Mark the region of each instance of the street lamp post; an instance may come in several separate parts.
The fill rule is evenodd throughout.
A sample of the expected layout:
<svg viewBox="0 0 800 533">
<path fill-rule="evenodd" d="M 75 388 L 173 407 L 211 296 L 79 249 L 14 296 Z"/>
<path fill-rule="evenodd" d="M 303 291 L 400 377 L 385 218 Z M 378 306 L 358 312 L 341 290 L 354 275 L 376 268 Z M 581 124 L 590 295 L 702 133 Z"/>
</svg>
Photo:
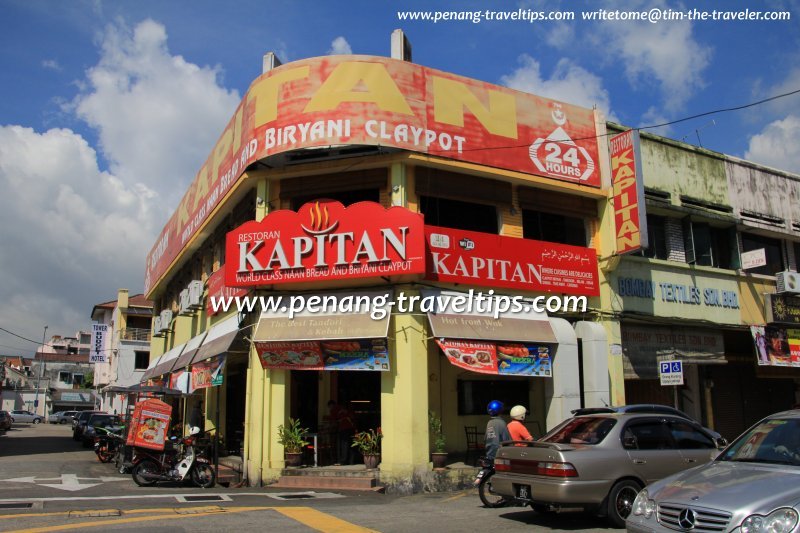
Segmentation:
<svg viewBox="0 0 800 533">
<path fill-rule="evenodd" d="M 34 412 L 38 414 L 38 401 L 40 386 L 43 370 L 43 365 L 44 361 L 40 361 L 40 363 L 37 381 L 34 405 Z M 46 332 L 49 326 L 45 325 L 44 328 L 42 344 L 42 350 L 44 350 L 46 336 Z M 34 358 L 36 360 L 37 353 Z"/>
</svg>

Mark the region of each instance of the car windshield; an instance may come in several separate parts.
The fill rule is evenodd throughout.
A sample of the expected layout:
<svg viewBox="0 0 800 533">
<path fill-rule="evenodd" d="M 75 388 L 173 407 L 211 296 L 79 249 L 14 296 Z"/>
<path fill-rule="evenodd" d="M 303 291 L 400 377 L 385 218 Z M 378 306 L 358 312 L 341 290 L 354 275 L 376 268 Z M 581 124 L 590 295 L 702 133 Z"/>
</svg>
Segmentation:
<svg viewBox="0 0 800 533">
<path fill-rule="evenodd" d="M 545 442 L 564 444 L 583 444 L 596 445 L 603 441 L 603 440 L 616 423 L 616 419 L 601 417 L 577 417 L 567 422 L 567 423 L 544 436 L 541 440 Z"/>
<path fill-rule="evenodd" d="M 768 419 L 752 428 L 738 439 L 720 456 L 719 460 L 724 461 L 757 462 L 800 466 L 800 419 Z"/>
</svg>

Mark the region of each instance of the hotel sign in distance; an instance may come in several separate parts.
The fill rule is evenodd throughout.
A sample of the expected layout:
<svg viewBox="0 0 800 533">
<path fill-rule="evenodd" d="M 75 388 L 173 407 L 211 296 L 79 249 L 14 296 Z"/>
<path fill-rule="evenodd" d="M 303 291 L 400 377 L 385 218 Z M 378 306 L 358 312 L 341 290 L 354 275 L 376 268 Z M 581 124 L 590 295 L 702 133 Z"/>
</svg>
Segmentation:
<svg viewBox="0 0 800 533">
<path fill-rule="evenodd" d="M 336 145 L 371 145 L 401 149 L 511 170 L 600 188 L 597 134 L 594 111 L 406 62 L 373 56 L 330 56 L 287 63 L 260 76 L 252 84 L 217 143 L 146 258 L 145 291 L 148 295 L 175 259 L 204 224 L 251 163 L 289 150 Z"/>
<path fill-rule="evenodd" d="M 355 278 L 396 276 L 423 273 L 425 268 L 424 253 L 423 216 L 402 207 L 386 208 L 375 202 L 358 202 L 346 208 L 336 200 L 319 200 L 304 204 L 298 211 L 280 210 L 271 213 L 259 222 L 251 220 L 226 235 L 225 287 L 241 287 Z"/>
</svg>

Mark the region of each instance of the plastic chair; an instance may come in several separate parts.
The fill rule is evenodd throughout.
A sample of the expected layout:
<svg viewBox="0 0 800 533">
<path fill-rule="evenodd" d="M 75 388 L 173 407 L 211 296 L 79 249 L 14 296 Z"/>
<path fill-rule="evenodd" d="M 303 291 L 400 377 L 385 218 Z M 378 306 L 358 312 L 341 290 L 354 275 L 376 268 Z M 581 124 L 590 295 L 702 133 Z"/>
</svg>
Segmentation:
<svg viewBox="0 0 800 533">
<path fill-rule="evenodd" d="M 467 446 L 465 457 L 465 464 L 472 464 L 477 467 L 477 459 L 483 452 L 483 447 L 479 442 L 479 434 L 477 430 L 477 426 L 465 426 L 465 430 Z M 475 458 L 475 463 L 470 463 L 469 459 L 472 454 Z"/>
</svg>

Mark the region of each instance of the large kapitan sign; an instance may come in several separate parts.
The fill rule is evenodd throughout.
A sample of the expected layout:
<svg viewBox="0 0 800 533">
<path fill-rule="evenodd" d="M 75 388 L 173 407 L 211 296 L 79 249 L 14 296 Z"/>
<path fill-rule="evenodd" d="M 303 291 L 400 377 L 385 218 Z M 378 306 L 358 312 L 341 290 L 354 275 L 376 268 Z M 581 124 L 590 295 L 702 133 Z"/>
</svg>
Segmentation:
<svg viewBox="0 0 800 533">
<path fill-rule="evenodd" d="M 643 176 L 638 131 L 630 130 L 609 138 L 613 186 L 613 198 L 617 254 L 623 255 L 649 247 L 645 206 Z"/>
<path fill-rule="evenodd" d="M 401 207 L 385 208 L 379 204 L 371 202 L 358 202 L 346 208 L 338 201 L 321 200 L 303 205 L 297 212 L 286 210 L 275 211 L 259 222 L 249 221 L 226 235 L 225 285 L 229 287 L 241 287 L 327 280 L 390 276 L 423 273 L 425 268 L 424 255 L 423 216 Z"/>
<path fill-rule="evenodd" d="M 540 291 L 591 296 L 599 295 L 597 251 L 588 248 L 425 225 L 427 264 L 426 278 L 436 281 L 507 288 L 530 291 Z"/>
<path fill-rule="evenodd" d="M 252 162 L 291 150 L 332 145 L 381 145 L 507 169 L 600 188 L 597 134 L 593 111 L 398 60 L 368 56 L 329 56 L 290 63 L 269 71 L 254 81 L 211 153 L 147 257 L 145 288 L 147 294 Z"/>
</svg>

